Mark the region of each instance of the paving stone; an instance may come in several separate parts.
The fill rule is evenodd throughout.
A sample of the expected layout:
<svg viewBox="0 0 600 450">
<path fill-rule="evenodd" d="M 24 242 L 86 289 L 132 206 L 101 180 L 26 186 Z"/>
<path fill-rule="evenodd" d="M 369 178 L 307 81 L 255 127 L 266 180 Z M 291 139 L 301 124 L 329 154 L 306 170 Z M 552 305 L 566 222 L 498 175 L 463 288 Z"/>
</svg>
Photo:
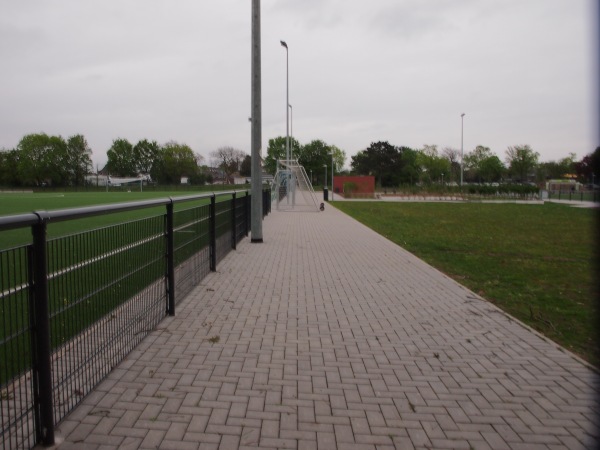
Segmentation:
<svg viewBox="0 0 600 450">
<path fill-rule="evenodd" d="M 409 253 L 328 205 L 323 213 L 272 212 L 263 222 L 264 243 L 252 244 L 246 238 L 176 308 L 176 315 L 165 319 L 59 426 L 62 442 L 56 448 L 179 448 L 184 449 L 269 448 L 385 450 L 396 448 L 578 448 L 594 445 L 594 401 L 600 388 L 600 377 L 585 364 Z M 219 335 L 220 341 L 212 344 L 207 339 Z"/>
</svg>

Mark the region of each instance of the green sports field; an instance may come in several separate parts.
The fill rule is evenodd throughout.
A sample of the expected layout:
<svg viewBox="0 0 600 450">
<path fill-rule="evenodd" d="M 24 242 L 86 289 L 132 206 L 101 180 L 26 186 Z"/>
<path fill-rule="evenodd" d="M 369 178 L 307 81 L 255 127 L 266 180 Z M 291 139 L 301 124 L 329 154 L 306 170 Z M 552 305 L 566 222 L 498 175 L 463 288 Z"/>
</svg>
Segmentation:
<svg viewBox="0 0 600 450">
<path fill-rule="evenodd" d="M 141 201 L 151 199 L 207 194 L 212 192 L 144 192 L 134 191 L 130 192 L 119 191 L 115 192 L 29 193 L 0 193 L 0 216 L 11 215 L 43 210 L 49 211 L 54 210 L 106 204 Z M 114 214 L 109 214 L 78 220 L 72 220 L 48 225 L 48 236 L 53 237 L 66 235 L 83 230 L 97 228 L 112 224 L 165 213 L 165 207 L 157 207 Z M 0 231 L 0 249 L 11 248 L 31 241 L 31 233 L 29 228 L 14 230 Z M 183 202 L 175 205 L 177 210 L 209 202 L 207 200 L 198 200 L 191 202 Z M 223 195 L 223 199 L 229 197 Z"/>
</svg>

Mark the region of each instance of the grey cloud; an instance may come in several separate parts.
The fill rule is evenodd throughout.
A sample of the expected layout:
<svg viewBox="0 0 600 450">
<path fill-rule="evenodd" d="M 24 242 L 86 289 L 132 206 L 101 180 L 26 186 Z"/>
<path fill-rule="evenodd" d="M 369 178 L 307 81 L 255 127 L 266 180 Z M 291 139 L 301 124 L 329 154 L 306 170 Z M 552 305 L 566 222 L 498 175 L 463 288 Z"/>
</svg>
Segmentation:
<svg viewBox="0 0 600 450">
<path fill-rule="evenodd" d="M 419 146 L 426 142 L 443 147 L 460 145 L 460 112 L 466 112 L 465 150 L 476 144 L 488 145 L 501 156 L 506 146 L 521 143 L 538 144 L 544 158 L 558 158 L 573 150 L 580 156 L 596 147 L 591 135 L 591 64 L 582 47 L 586 45 L 586 0 L 262 0 L 263 53 L 263 140 L 285 133 L 285 55 L 278 42 L 283 38 L 290 46 L 290 101 L 294 106 L 294 133 L 301 143 L 319 137 L 353 154 L 375 140 L 386 139 L 398 145 Z M 237 0 L 200 1 L 196 0 L 140 0 L 89 2 L 75 0 L 4 2 L 0 23 L 0 99 L 0 148 L 12 148 L 24 134 L 38 131 L 66 135 L 83 132 L 94 150 L 94 159 L 102 161 L 112 140 L 118 137 L 182 141 L 204 155 L 224 144 L 249 150 L 250 3 Z"/>
</svg>

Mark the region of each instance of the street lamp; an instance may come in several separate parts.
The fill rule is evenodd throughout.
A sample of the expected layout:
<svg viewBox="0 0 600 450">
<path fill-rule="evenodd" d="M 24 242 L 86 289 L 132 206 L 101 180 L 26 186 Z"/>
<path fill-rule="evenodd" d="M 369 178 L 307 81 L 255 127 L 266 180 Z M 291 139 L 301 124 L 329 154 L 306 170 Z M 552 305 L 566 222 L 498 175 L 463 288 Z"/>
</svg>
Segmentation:
<svg viewBox="0 0 600 450">
<path fill-rule="evenodd" d="M 332 151 L 330 154 L 332 158 L 331 173 L 332 171 L 331 180 L 332 184 L 331 195 L 331 200 L 333 203 L 334 197 L 334 161 L 333 156 L 334 158 L 334 154 Z"/>
<path fill-rule="evenodd" d="M 280 42 L 281 46 L 286 49 L 286 154 L 287 174 L 286 179 L 287 191 L 288 195 L 286 197 L 288 205 L 289 201 L 290 186 L 293 181 L 291 176 L 290 161 L 289 131 L 289 50 L 286 42 L 282 40 Z"/>
<path fill-rule="evenodd" d="M 285 41 L 280 41 L 281 46 L 286 49 L 286 158 L 289 164 L 290 157 L 289 138 L 289 52 L 287 44 Z"/>
<path fill-rule="evenodd" d="M 327 165 L 325 164 L 322 166 L 325 168 L 324 177 L 324 192 L 325 194 L 325 189 L 327 189 Z"/>
<path fill-rule="evenodd" d="M 290 116 L 290 159 L 293 159 L 293 109 L 291 104 L 289 104 Z"/>
<path fill-rule="evenodd" d="M 465 113 L 462 113 L 461 116 L 461 170 L 460 185 L 462 189 L 463 183 L 463 145 L 464 125 L 464 119 Z"/>
</svg>

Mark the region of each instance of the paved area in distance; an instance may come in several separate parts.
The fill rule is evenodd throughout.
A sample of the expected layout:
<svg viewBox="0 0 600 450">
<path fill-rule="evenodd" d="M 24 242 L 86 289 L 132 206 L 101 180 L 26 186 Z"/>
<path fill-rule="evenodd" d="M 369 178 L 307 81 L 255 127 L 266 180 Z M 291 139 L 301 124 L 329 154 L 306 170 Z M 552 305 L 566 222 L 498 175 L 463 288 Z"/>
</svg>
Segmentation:
<svg viewBox="0 0 600 450">
<path fill-rule="evenodd" d="M 324 213 L 274 212 L 264 220 L 264 244 L 251 244 L 247 238 L 178 306 L 175 317 L 165 319 L 59 427 L 59 449 L 235 449 L 239 448 L 290 449 L 519 449 L 595 448 L 598 444 L 596 399 L 600 385 L 597 373 L 553 342 L 548 341 L 422 261 L 327 204 Z"/>
</svg>

